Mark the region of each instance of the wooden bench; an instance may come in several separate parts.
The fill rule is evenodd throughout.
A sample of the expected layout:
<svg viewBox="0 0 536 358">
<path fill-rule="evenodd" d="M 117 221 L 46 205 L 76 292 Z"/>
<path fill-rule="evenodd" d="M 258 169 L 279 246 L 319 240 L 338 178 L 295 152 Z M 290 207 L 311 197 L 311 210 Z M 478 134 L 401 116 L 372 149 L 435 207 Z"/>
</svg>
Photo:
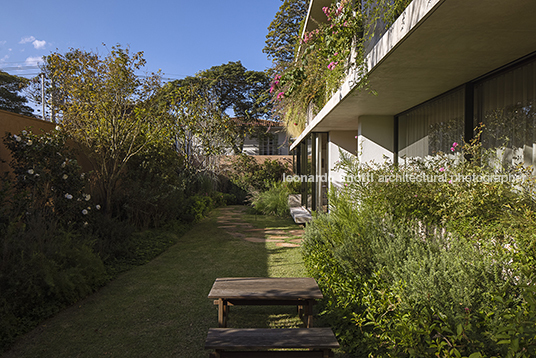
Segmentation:
<svg viewBox="0 0 536 358">
<path fill-rule="evenodd" d="M 314 279 L 307 277 L 277 278 L 241 277 L 233 277 L 229 278 L 217 278 L 214 283 L 207 297 L 214 300 L 214 304 L 218 305 L 218 318 L 219 328 L 226 328 L 229 312 L 229 306 L 236 305 L 294 305 L 298 307 L 300 315 L 304 320 L 306 327 L 309 328 L 313 326 L 313 306 L 317 300 L 322 299 L 323 295 Z"/>
<path fill-rule="evenodd" d="M 332 349 L 340 347 L 337 340 L 330 328 L 308 328 L 286 329 L 249 328 L 245 329 L 223 328 L 210 328 L 207 337 L 205 344 L 205 349 L 211 349 L 216 350 L 208 356 L 214 358 L 277 357 L 282 358 L 286 357 L 290 358 L 313 357 L 324 358 L 333 357 Z M 274 350 L 272 349 L 293 349 L 291 350 Z"/>
</svg>

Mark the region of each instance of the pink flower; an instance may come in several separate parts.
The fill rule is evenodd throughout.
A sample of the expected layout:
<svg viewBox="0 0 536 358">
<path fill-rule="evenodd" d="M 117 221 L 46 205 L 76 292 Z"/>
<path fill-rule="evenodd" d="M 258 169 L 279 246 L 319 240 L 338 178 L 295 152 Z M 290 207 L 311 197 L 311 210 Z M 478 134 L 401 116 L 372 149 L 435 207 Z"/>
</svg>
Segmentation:
<svg viewBox="0 0 536 358">
<path fill-rule="evenodd" d="M 455 142 L 452 144 L 452 148 L 453 146 L 454 148 L 458 146 L 458 144 L 459 143 Z"/>
<path fill-rule="evenodd" d="M 444 166 L 443 168 L 442 166 L 439 170 L 440 172 L 444 172 L 445 170 Z"/>
<path fill-rule="evenodd" d="M 455 151 L 455 147 L 451 147 L 450 149 L 453 153 Z"/>
<path fill-rule="evenodd" d="M 339 62 L 332 62 L 328 65 L 328 69 L 331 70 L 333 70 L 336 66 L 338 63 Z"/>
<path fill-rule="evenodd" d="M 452 184 L 452 180 L 449 180 L 448 183 L 451 184 Z"/>
<path fill-rule="evenodd" d="M 284 92 L 279 92 L 277 95 L 277 99 L 280 100 L 284 98 Z"/>
</svg>

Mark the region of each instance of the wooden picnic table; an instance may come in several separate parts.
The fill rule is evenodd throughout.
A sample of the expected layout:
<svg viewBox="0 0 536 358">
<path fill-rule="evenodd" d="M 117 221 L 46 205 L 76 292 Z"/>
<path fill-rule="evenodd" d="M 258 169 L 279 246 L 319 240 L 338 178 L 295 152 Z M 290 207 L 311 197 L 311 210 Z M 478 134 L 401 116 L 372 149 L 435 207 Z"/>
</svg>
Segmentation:
<svg viewBox="0 0 536 358">
<path fill-rule="evenodd" d="M 223 328 L 227 326 L 227 322 L 230 305 L 293 305 L 297 306 L 300 314 L 303 318 L 307 328 L 312 327 L 313 321 L 313 313 L 312 308 L 318 299 L 322 299 L 323 295 L 314 279 L 306 277 L 279 278 L 232 277 L 234 278 L 217 278 L 214 283 L 212 288 L 208 295 L 208 299 L 214 299 L 214 304 L 218 305 L 218 319 L 219 327 Z"/>
</svg>

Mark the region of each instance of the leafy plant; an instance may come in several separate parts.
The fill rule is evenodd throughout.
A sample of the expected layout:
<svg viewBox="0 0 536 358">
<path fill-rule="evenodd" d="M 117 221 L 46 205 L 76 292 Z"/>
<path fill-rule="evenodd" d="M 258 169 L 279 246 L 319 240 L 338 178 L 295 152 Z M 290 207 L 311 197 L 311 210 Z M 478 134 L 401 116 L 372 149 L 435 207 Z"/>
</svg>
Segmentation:
<svg viewBox="0 0 536 358">
<path fill-rule="evenodd" d="M 284 174 L 289 174 L 290 170 L 287 165 L 275 160 L 266 160 L 259 164 L 254 157 L 243 154 L 240 155 L 236 156 L 232 163 L 230 175 L 231 181 L 244 190 L 249 193 L 268 190 L 274 182 L 278 182 L 282 180 Z"/>
<path fill-rule="evenodd" d="M 285 217 L 290 215 L 288 200 L 289 200 L 290 191 L 285 183 L 278 182 L 272 184 L 272 187 L 266 191 L 254 193 L 251 200 L 252 205 L 255 210 L 265 215 L 270 215 L 282 217 Z"/>
<path fill-rule="evenodd" d="M 408 159 L 396 166 L 391 163 L 377 164 L 362 164 L 350 157 L 342 161 L 341 166 L 347 174 L 345 187 L 331 193 L 329 214 L 318 215 L 306 229 L 306 239 L 303 244 L 305 261 L 311 275 L 316 278 L 325 295 L 322 316 L 334 329 L 346 351 L 358 356 L 393 357 L 529 357 L 533 351 L 534 316 L 530 312 L 534 299 L 533 284 L 535 231 L 536 227 L 534 178 L 526 175 L 529 168 L 504 168 L 496 165 L 491 152 L 486 151 L 476 142 L 462 146 L 453 142 L 450 154 L 441 154 L 430 160 Z"/>
<path fill-rule="evenodd" d="M 275 73 L 270 90 L 272 94 L 276 112 L 284 122 L 288 132 L 295 138 L 304 130 L 308 116 L 317 114 L 350 73 L 356 77 L 362 77 L 358 85 L 366 88 L 366 67 L 364 61 L 364 46 L 377 32 L 376 26 L 380 23 L 390 25 L 409 3 L 409 0 L 356 2 L 343 0 L 322 8 L 326 19 L 316 19 L 317 28 L 304 34 L 302 38 L 296 40 L 297 45 L 294 55 L 295 61 L 281 61 L 274 70 Z M 280 54 L 285 57 L 285 51 Z M 292 28 L 290 22 L 287 27 Z M 272 55 L 273 50 L 268 49 Z"/>
</svg>

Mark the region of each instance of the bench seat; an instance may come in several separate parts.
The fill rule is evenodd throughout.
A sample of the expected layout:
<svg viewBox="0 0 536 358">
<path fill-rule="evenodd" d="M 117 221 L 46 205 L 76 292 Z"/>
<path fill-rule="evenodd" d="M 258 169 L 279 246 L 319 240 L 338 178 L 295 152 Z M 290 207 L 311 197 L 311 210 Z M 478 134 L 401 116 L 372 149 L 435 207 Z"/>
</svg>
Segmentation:
<svg viewBox="0 0 536 358">
<path fill-rule="evenodd" d="M 330 328 L 308 328 L 286 329 L 246 328 L 247 329 L 224 328 L 210 328 L 207 337 L 205 345 L 205 349 L 212 349 L 216 351 L 209 356 L 214 358 L 239 357 L 291 357 L 295 358 L 302 357 L 314 357 L 325 358 L 333 356 L 332 349 L 340 347 L 337 340 Z M 273 349 L 291 349 L 274 351 Z"/>
</svg>

